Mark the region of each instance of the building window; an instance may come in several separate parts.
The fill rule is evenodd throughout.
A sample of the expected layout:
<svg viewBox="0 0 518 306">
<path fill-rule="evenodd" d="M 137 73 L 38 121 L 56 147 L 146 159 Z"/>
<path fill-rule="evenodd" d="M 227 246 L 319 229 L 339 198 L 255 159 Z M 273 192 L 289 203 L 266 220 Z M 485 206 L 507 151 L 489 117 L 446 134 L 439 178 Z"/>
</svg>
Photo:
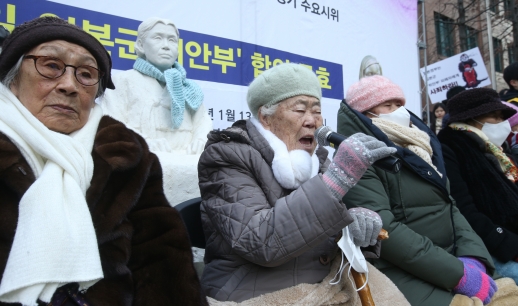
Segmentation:
<svg viewBox="0 0 518 306">
<path fill-rule="evenodd" d="M 502 72 L 504 67 L 503 56 L 502 42 L 501 40 L 494 37 L 493 38 L 493 45 L 494 59 L 495 71 L 500 72 Z"/>
<path fill-rule="evenodd" d="M 449 57 L 454 54 L 453 40 L 453 20 L 443 15 L 434 12 L 435 23 L 436 37 L 437 50 L 438 54 L 444 56 Z"/>
<path fill-rule="evenodd" d="M 469 27 L 466 27 L 466 45 L 468 50 L 473 48 L 477 47 L 478 43 L 478 31 L 473 28 Z"/>
</svg>

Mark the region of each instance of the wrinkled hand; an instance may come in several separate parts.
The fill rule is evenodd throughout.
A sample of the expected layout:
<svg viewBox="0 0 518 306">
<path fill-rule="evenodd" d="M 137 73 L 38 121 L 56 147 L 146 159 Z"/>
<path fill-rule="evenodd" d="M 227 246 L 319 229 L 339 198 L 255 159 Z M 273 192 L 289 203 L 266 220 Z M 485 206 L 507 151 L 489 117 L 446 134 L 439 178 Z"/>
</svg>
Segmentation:
<svg viewBox="0 0 518 306">
<path fill-rule="evenodd" d="M 479 260 L 469 257 L 459 257 L 458 259 L 462 261 L 464 265 L 464 274 L 459 283 L 453 290 L 456 293 L 468 296 L 469 297 L 478 297 L 484 304 L 488 304 L 497 290 L 496 284 L 490 276 L 486 274 L 486 268 Z"/>
<path fill-rule="evenodd" d="M 366 135 L 362 133 L 356 133 L 348 138 L 340 144 L 335 155 L 332 162 L 323 176 L 324 182 L 331 192 L 337 199 L 341 200 L 348 190 L 356 184 L 365 172 L 369 166 L 373 164 L 376 160 L 389 156 L 397 151 L 395 148 L 387 147 L 386 144 L 371 136 Z"/>
<path fill-rule="evenodd" d="M 348 210 L 349 214 L 353 217 L 354 222 L 348 225 L 350 233 L 353 239 L 354 244 L 361 247 L 367 247 L 371 245 L 375 245 L 377 242 L 377 238 L 382 228 L 382 221 L 379 215 L 375 212 L 365 208 L 357 207 L 359 208 L 352 208 Z"/>
</svg>

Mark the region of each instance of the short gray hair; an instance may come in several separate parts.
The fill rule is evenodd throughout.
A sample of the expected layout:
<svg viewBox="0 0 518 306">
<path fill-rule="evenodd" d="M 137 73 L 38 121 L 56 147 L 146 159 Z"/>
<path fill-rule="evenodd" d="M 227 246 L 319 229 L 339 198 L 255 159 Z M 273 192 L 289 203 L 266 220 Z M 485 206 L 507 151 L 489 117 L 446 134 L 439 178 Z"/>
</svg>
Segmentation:
<svg viewBox="0 0 518 306">
<path fill-rule="evenodd" d="M 22 55 L 16 63 L 8 72 L 4 78 L 1 82 L 2 84 L 8 88 L 10 88 L 11 85 L 19 75 L 20 69 L 25 55 Z M 101 97 L 104 93 L 104 86 L 102 86 L 103 78 L 101 78 L 98 84 L 98 90 L 96 94 L 95 98 Z"/>
<path fill-rule="evenodd" d="M 259 112 L 260 114 L 266 117 L 269 117 L 273 115 L 277 110 L 280 104 L 281 103 L 277 103 L 269 106 L 268 105 L 264 105 L 260 107 Z"/>
<path fill-rule="evenodd" d="M 145 54 L 144 50 L 140 47 L 139 42 L 142 42 L 146 37 L 148 33 L 153 27 L 159 23 L 166 25 L 172 25 L 175 30 L 179 39 L 179 32 L 175 24 L 171 20 L 163 18 L 156 17 L 152 17 L 147 19 L 140 24 L 138 28 L 137 37 L 134 47 L 138 57 L 145 59 Z"/>
</svg>

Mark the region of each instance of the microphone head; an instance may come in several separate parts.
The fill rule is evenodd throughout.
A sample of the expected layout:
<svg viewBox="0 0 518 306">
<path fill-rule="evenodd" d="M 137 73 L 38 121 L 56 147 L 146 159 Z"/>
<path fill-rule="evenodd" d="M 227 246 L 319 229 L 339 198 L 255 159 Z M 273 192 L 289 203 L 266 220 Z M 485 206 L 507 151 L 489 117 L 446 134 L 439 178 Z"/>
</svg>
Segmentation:
<svg viewBox="0 0 518 306">
<path fill-rule="evenodd" d="M 316 130 L 314 134 L 315 138 L 316 139 L 319 146 L 329 146 L 330 144 L 327 138 L 328 134 L 332 132 L 331 128 L 330 128 L 327 126 L 321 126 Z"/>
</svg>

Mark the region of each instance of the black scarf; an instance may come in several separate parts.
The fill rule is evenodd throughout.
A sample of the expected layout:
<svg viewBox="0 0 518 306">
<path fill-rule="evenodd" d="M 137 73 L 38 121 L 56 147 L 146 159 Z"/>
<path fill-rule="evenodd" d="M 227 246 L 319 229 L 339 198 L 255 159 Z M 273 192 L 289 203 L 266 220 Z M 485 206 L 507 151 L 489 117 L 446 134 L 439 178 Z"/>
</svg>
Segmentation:
<svg viewBox="0 0 518 306">
<path fill-rule="evenodd" d="M 440 141 L 450 147 L 456 155 L 461 173 L 468 187 L 476 207 L 481 212 L 488 216 L 494 222 L 503 226 L 515 232 L 518 232 L 518 187 L 504 175 L 494 155 L 485 152 L 485 143 L 476 134 L 465 131 L 457 131 L 447 127 L 439 133 L 438 137 Z"/>
</svg>

